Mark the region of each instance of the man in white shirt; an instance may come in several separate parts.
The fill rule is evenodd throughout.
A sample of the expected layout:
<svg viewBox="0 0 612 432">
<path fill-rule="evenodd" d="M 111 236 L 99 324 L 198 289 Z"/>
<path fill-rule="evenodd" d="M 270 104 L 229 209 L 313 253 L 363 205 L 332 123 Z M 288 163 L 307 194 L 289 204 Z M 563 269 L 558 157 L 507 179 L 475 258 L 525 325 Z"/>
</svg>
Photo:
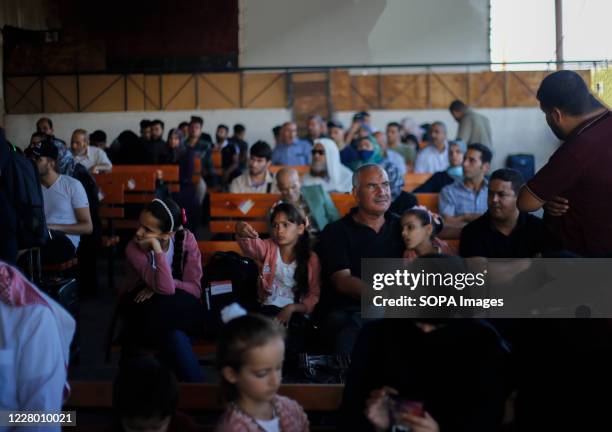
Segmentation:
<svg viewBox="0 0 612 432">
<path fill-rule="evenodd" d="M 83 129 L 78 129 L 73 132 L 71 139 L 71 151 L 75 160 L 87 168 L 91 173 L 95 174 L 112 170 L 112 164 L 106 153 L 103 149 L 90 145 L 88 133 Z"/>
<path fill-rule="evenodd" d="M 430 144 L 418 153 L 416 159 L 414 173 L 433 173 L 446 170 L 449 166 L 447 132 L 445 124 L 441 122 L 435 122 L 431 125 L 430 136 Z"/>
<path fill-rule="evenodd" d="M 278 193 L 278 191 L 274 177 L 269 170 L 271 163 L 272 150 L 266 141 L 258 141 L 250 148 L 250 156 L 248 166 L 248 171 L 235 178 L 230 185 L 230 193 Z"/>
<path fill-rule="evenodd" d="M 92 233 L 93 227 L 86 193 L 81 183 L 72 177 L 58 174 L 57 169 L 58 150 L 51 140 L 45 139 L 37 146 L 27 149 L 27 155 L 35 161 L 39 172 L 42 188 L 45 216 L 50 235 L 50 239 L 42 249 L 42 258 L 44 263 L 59 263 L 64 262 L 74 257 L 79 244 L 81 235 Z"/>
<path fill-rule="evenodd" d="M 64 399 L 68 396 L 67 373 L 69 358 L 69 349 L 75 329 L 75 321 L 66 310 L 31 284 L 17 269 L 0 261 L 0 381 L 1 385 L 0 398 L 0 410 L 21 411 L 42 411 L 50 414 L 60 412 Z M 61 425 L 46 425 L 46 426 L 22 428 L 18 427 L 9 430 L 28 430 L 61 431 Z"/>
</svg>

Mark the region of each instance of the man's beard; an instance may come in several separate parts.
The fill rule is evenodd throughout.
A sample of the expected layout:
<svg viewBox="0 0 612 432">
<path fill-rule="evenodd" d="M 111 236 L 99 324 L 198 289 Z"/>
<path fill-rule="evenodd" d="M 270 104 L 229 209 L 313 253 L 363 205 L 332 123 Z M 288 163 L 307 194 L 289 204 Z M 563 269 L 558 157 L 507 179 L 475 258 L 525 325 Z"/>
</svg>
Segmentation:
<svg viewBox="0 0 612 432">
<path fill-rule="evenodd" d="M 314 176 L 321 177 L 325 177 L 327 174 L 327 167 L 325 162 L 317 163 L 318 162 L 313 162 L 311 168 L 311 174 Z"/>
<path fill-rule="evenodd" d="M 551 124 L 549 124 L 549 126 L 552 131 L 557 138 L 562 141 L 565 141 L 567 138 L 566 134 L 555 124 L 553 123 Z"/>
</svg>

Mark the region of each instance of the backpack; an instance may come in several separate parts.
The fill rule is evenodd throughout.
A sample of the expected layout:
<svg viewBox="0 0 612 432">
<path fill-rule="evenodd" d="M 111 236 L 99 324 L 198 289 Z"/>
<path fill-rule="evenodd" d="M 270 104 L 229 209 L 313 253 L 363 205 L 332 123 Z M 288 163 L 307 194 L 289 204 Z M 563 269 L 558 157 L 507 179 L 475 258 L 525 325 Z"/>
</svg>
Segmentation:
<svg viewBox="0 0 612 432">
<path fill-rule="evenodd" d="M 254 260 L 242 256 L 235 252 L 216 252 L 206 266 L 202 280 L 205 327 L 211 336 L 215 335 L 222 324 L 220 311 L 226 306 L 234 302 L 238 303 L 247 310 L 255 310 L 258 306 L 257 296 L 259 276 L 259 269 Z"/>
<path fill-rule="evenodd" d="M 6 187 L 5 193 L 13 204 L 17 215 L 17 240 L 19 249 L 26 249 L 43 246 L 48 238 L 48 233 L 45 216 L 43 198 L 39 174 L 37 168 L 32 161 L 13 150 L 9 155 L 8 162 L 2 175 L 5 179 L 4 183 Z M 3 141 L 0 145 L 6 145 Z"/>
<path fill-rule="evenodd" d="M 521 173 L 525 182 L 529 181 L 533 177 L 535 173 L 535 157 L 531 154 L 516 154 L 507 156 L 506 167 L 514 169 Z"/>
</svg>

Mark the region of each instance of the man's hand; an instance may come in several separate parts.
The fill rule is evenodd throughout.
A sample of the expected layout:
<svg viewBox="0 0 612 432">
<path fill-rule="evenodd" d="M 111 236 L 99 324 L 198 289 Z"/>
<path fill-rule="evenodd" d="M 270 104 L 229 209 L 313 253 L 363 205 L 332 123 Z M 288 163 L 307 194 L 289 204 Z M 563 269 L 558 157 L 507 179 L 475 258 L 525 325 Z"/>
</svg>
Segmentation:
<svg viewBox="0 0 612 432">
<path fill-rule="evenodd" d="M 562 197 L 558 196 L 547 202 L 544 207 L 546 212 L 551 216 L 557 217 L 562 216 L 569 210 L 569 201 Z"/>
<path fill-rule="evenodd" d="M 417 416 L 413 414 L 404 414 L 400 415 L 400 421 L 409 424 L 411 427 L 411 431 L 416 432 L 439 432 L 439 427 L 437 423 L 431 416 L 428 412 L 425 412 L 423 417 Z"/>
<path fill-rule="evenodd" d="M 255 239 L 259 238 L 258 232 L 249 224 L 243 221 L 241 221 L 236 224 L 236 235 L 241 238 Z"/>
<path fill-rule="evenodd" d="M 147 288 L 142 289 L 135 297 L 134 301 L 137 303 L 141 303 L 147 300 L 153 296 L 154 295 L 154 291 L 147 287 Z"/>
<path fill-rule="evenodd" d="M 382 431 L 386 430 L 390 427 L 389 408 L 389 394 L 397 395 L 397 391 L 390 387 L 384 387 L 380 389 L 372 391 L 365 403 L 365 416 L 370 421 L 377 431 Z"/>
</svg>

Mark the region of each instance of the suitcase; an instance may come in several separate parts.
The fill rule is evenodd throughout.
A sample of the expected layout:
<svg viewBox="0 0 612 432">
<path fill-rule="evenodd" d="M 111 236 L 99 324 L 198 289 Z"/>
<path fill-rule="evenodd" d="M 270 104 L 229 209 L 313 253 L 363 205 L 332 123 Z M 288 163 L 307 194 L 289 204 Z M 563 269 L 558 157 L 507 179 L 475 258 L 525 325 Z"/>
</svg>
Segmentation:
<svg viewBox="0 0 612 432">
<path fill-rule="evenodd" d="M 517 154 L 513 155 L 508 155 L 506 163 L 506 167 L 514 169 L 520 172 L 523 176 L 524 181 L 526 182 L 534 176 L 535 172 L 535 160 L 534 155 L 530 154 Z"/>
</svg>

